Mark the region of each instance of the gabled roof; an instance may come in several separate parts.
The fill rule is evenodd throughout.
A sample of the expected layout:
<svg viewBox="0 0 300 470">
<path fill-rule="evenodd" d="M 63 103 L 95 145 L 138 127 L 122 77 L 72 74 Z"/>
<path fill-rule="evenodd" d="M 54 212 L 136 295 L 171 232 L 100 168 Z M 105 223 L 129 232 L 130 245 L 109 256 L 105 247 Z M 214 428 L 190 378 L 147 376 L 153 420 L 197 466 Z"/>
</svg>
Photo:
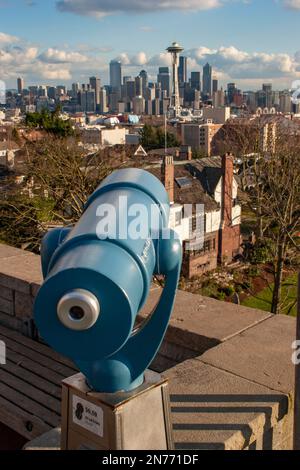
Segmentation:
<svg viewBox="0 0 300 470">
<path fill-rule="evenodd" d="M 221 157 L 218 156 L 214 157 L 210 157 L 192 161 L 192 162 L 186 165 L 191 174 L 199 179 L 204 189 L 208 194 L 212 196 L 215 192 L 217 186 L 222 176 L 222 162 Z"/>
<path fill-rule="evenodd" d="M 175 164 L 174 167 L 174 202 L 181 205 L 186 204 L 204 204 L 205 208 L 205 212 L 217 211 L 219 207 L 218 203 L 205 191 L 199 179 L 192 176 L 186 165 L 182 164 Z M 146 169 L 159 179 L 162 180 L 161 167 L 159 166 L 153 166 Z M 177 181 L 183 178 L 191 183 L 190 184 L 181 186 L 181 188 Z"/>
<path fill-rule="evenodd" d="M 147 157 L 147 153 L 143 147 L 142 145 L 139 145 L 134 153 L 134 156 L 138 156 Z"/>
<path fill-rule="evenodd" d="M 0 151 L 7 150 L 11 150 L 15 151 L 19 150 L 19 146 L 13 141 L 0 141 Z"/>
</svg>

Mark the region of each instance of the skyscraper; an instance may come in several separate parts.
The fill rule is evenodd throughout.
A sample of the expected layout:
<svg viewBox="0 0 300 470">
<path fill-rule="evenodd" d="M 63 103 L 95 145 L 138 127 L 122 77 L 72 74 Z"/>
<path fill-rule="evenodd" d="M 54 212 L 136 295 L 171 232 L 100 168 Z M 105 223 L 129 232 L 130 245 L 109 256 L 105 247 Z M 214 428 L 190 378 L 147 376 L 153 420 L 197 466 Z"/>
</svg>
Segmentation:
<svg viewBox="0 0 300 470">
<path fill-rule="evenodd" d="M 120 61 L 112 60 L 110 63 L 110 86 L 111 86 L 113 90 L 119 90 L 121 89 L 122 77 L 122 68 L 121 63 Z"/>
<path fill-rule="evenodd" d="M 148 73 L 144 70 L 142 70 L 139 75 L 141 77 L 142 81 L 142 94 L 145 99 L 146 90 L 148 87 L 149 82 L 148 77 Z"/>
<path fill-rule="evenodd" d="M 24 79 L 20 77 L 17 80 L 17 82 L 18 94 L 22 94 L 22 92 L 24 88 Z"/>
<path fill-rule="evenodd" d="M 107 113 L 108 110 L 107 105 L 107 97 L 106 90 L 105 88 L 101 88 L 100 93 L 100 113 Z"/>
<path fill-rule="evenodd" d="M 218 79 L 215 77 L 213 77 L 212 86 L 212 92 L 215 93 L 218 91 Z"/>
<path fill-rule="evenodd" d="M 95 96 L 96 106 L 99 106 L 100 104 L 100 98 L 101 82 L 100 78 L 94 77 L 90 77 L 90 81 L 89 79 L 90 84 L 90 88 L 95 91 Z"/>
<path fill-rule="evenodd" d="M 201 91 L 201 73 L 199 72 L 191 72 L 191 87 L 194 91 L 195 90 Z"/>
<path fill-rule="evenodd" d="M 171 84 L 169 68 L 167 67 L 161 67 L 160 66 L 159 71 L 157 78 L 157 81 L 160 86 L 162 91 L 166 91 L 168 97 L 170 96 L 171 90 Z"/>
<path fill-rule="evenodd" d="M 204 95 L 208 95 L 210 98 L 212 95 L 212 67 L 207 63 L 203 68 L 203 91 Z"/>
<path fill-rule="evenodd" d="M 183 56 L 180 56 L 179 58 L 179 62 L 178 75 L 179 83 L 183 83 L 187 82 L 187 57 Z"/>
<path fill-rule="evenodd" d="M 235 83 L 228 83 L 227 88 L 227 101 L 228 105 L 231 105 L 233 103 L 234 99 L 234 95 L 235 95 L 237 91 L 237 87 Z"/>
</svg>

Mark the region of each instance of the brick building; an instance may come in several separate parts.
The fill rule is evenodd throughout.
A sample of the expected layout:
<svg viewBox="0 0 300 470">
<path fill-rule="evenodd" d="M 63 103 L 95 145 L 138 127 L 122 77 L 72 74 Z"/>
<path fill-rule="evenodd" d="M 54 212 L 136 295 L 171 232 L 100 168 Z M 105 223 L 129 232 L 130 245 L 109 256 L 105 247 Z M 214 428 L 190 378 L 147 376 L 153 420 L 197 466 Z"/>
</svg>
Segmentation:
<svg viewBox="0 0 300 470">
<path fill-rule="evenodd" d="M 170 224 L 171 228 L 175 229 L 183 242 L 184 251 L 183 274 L 190 278 L 215 269 L 219 263 L 229 263 L 240 252 L 241 238 L 240 234 L 241 208 L 237 200 L 238 183 L 233 171 L 233 156 L 227 154 L 222 157 L 212 157 L 188 162 L 174 162 L 172 156 L 166 156 L 162 166 L 151 167 L 150 171 L 162 180 L 169 194 L 170 201 L 174 203 L 171 205 Z M 195 244 L 196 234 L 196 204 L 203 204 L 204 210 L 202 227 L 203 237 L 201 245 Z M 193 204 L 193 214 L 187 216 L 184 210 L 184 204 Z"/>
</svg>

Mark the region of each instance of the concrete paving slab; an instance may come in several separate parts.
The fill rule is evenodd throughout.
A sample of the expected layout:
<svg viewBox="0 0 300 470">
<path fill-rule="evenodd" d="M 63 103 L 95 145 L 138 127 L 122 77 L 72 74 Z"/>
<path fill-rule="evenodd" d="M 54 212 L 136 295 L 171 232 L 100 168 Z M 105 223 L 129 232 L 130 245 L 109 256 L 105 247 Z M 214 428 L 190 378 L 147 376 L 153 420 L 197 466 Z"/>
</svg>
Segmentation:
<svg viewBox="0 0 300 470">
<path fill-rule="evenodd" d="M 6 245 L 0 243 L 0 260 L 17 256 L 33 256 L 31 255 L 33 254 L 28 251 L 23 250 Z"/>
<path fill-rule="evenodd" d="M 32 283 L 42 283 L 42 278 L 40 256 L 30 254 L 32 255 L 23 255 L 4 258 L 0 260 L 0 290 L 2 286 L 19 291 L 25 294 L 30 294 L 30 287 Z"/>
<path fill-rule="evenodd" d="M 290 317 L 279 315 L 270 318 L 258 325 L 236 336 L 228 341 L 205 353 L 200 360 L 217 368 L 231 372 L 236 375 L 266 386 L 275 390 L 289 394 L 293 392 L 295 375 L 294 368 L 292 361 L 292 343 L 295 339 L 296 325 L 296 320 Z"/>
<path fill-rule="evenodd" d="M 269 313 L 224 302 L 220 302 L 213 299 L 189 293 L 182 291 L 178 291 L 176 299 L 175 306 L 171 319 L 170 325 L 165 339 L 170 342 L 197 352 L 201 354 L 209 349 L 254 326 L 271 316 Z M 146 306 L 142 309 L 140 317 L 145 319 L 154 308 L 158 301 L 162 290 L 158 288 L 151 291 Z"/>
</svg>

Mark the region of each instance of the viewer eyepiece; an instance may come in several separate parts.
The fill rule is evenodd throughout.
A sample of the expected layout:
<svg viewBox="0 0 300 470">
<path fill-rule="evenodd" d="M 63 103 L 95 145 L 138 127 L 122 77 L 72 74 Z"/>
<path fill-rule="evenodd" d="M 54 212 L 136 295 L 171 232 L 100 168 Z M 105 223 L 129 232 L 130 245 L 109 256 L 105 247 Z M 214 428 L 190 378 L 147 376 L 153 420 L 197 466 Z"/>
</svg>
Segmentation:
<svg viewBox="0 0 300 470">
<path fill-rule="evenodd" d="M 72 330 L 82 331 L 90 329 L 96 322 L 100 313 L 100 306 L 97 297 L 89 291 L 81 289 L 76 289 L 64 295 L 59 302 L 57 308 L 57 314 L 60 321 L 64 326 Z"/>
</svg>

